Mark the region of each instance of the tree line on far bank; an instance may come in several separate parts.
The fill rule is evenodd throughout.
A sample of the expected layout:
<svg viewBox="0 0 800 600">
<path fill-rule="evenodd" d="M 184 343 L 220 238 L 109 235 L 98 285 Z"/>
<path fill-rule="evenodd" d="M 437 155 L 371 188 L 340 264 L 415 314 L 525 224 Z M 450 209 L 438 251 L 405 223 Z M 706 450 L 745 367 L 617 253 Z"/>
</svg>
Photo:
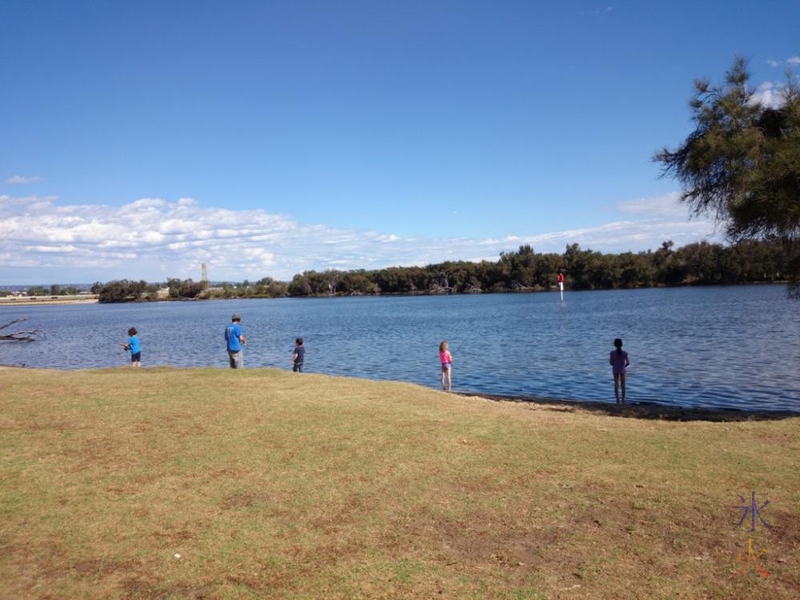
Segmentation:
<svg viewBox="0 0 800 600">
<path fill-rule="evenodd" d="M 93 285 L 92 292 L 98 294 L 101 303 L 173 299 L 309 297 L 345 295 L 420 294 L 542 291 L 555 288 L 559 271 L 564 273 L 568 290 L 626 289 L 661 286 L 766 283 L 786 280 L 789 274 L 791 253 L 781 241 L 772 239 L 766 241 L 746 240 L 730 246 L 705 242 L 693 243 L 676 249 L 672 241 L 666 241 L 657 250 L 609 254 L 582 248 L 577 244 L 567 245 L 564 254 L 536 253 L 530 245 L 521 245 L 517 251 L 503 252 L 498 260 L 477 262 L 451 261 L 419 267 L 391 267 L 377 270 L 325 271 L 308 271 L 296 275 L 288 284 L 267 277 L 255 282 L 208 284 L 191 280 L 170 279 L 162 284 L 150 284 L 144 281 L 117 280 Z"/>
<path fill-rule="evenodd" d="M 72 286 L 63 286 L 56 284 L 48 286 L 35 286 L 28 288 L 26 292 L 28 296 L 71 296 L 78 295 L 85 292 L 83 289 Z M 12 294 L 12 292 L 8 290 L 0 290 L 0 296 L 8 296 Z"/>
</svg>

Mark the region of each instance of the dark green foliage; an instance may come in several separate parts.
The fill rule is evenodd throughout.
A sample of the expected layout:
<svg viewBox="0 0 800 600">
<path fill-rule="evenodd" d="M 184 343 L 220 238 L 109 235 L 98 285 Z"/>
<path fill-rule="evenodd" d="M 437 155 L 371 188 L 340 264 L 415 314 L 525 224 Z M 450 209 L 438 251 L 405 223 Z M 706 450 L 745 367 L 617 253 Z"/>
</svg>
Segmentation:
<svg viewBox="0 0 800 600">
<path fill-rule="evenodd" d="M 191 299 L 196 298 L 206 287 L 203 282 L 194 282 L 191 278 L 186 280 L 170 279 L 166 282 L 169 289 L 169 297 L 173 299 L 180 299 L 178 298 Z"/>
<path fill-rule="evenodd" d="M 141 280 L 137 282 L 125 279 L 112 281 L 102 286 L 98 293 L 99 302 L 104 303 L 114 303 L 134 301 L 138 301 L 150 298 L 149 294 L 153 294 L 153 299 L 156 290 L 156 286 L 148 285 L 146 281 Z M 148 294 L 147 298 L 144 297 Z"/>
</svg>

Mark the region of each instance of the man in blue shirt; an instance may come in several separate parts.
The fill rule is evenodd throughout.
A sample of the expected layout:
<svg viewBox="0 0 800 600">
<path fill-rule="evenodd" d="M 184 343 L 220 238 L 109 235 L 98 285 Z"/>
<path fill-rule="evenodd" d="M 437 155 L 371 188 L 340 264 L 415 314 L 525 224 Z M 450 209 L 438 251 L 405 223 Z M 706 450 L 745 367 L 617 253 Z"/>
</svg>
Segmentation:
<svg viewBox="0 0 800 600">
<path fill-rule="evenodd" d="M 226 327 L 224 336 L 226 341 L 227 349 L 229 357 L 230 368 L 237 369 L 243 367 L 243 347 L 246 343 L 240 324 L 241 319 L 237 313 L 232 316 L 232 323 Z"/>
</svg>

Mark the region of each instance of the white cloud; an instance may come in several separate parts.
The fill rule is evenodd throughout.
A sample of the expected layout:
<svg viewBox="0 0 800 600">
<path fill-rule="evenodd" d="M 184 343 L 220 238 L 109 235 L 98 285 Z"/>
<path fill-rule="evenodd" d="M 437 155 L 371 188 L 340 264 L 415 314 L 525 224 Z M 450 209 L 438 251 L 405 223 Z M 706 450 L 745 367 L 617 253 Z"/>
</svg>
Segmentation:
<svg viewBox="0 0 800 600">
<path fill-rule="evenodd" d="M 579 12 L 579 17 L 589 17 L 600 16 L 609 13 L 613 10 L 613 6 L 607 6 Z"/>
<path fill-rule="evenodd" d="M 70 245 L 61 245 L 57 246 L 51 245 L 39 245 L 35 246 L 29 246 L 25 248 L 28 252 L 53 253 L 71 253 L 78 249 L 74 246 Z"/>
<path fill-rule="evenodd" d="M 519 245 L 530 244 L 536 251 L 562 253 L 568 244 L 579 243 L 581 247 L 606 252 L 642 251 L 659 247 L 663 241 L 672 240 L 678 246 L 702 240 L 721 242 L 724 236 L 716 230 L 714 220 L 709 217 L 695 217 L 690 219 L 690 210 L 680 202 L 680 193 L 676 192 L 662 196 L 623 201 L 613 206 L 614 211 L 621 214 L 622 218 L 597 226 L 531 235 L 510 235 L 494 247 L 499 251 L 513 249 Z"/>
<path fill-rule="evenodd" d="M 643 215 L 652 217 L 656 216 L 669 218 L 673 217 L 677 214 L 686 214 L 680 203 L 680 193 L 674 192 L 666 195 L 654 198 L 648 198 L 631 200 L 619 202 L 615 207 L 624 214 Z"/>
<path fill-rule="evenodd" d="M 9 283 L 69 283 L 124 278 L 162 281 L 168 277 L 199 279 L 201 262 L 207 264 L 211 280 L 239 281 L 270 276 L 284 281 L 305 270 L 376 268 L 397 265 L 422 265 L 450 260 L 497 260 L 500 253 L 530 243 L 539 252 L 563 252 L 567 244 L 578 243 L 583 247 L 606 252 L 653 250 L 669 238 L 679 245 L 704 239 L 716 239 L 711 219 L 688 219 L 689 213 L 677 194 L 626 201 L 609 208 L 609 217 L 619 217 L 599 226 L 544 233 L 509 232 L 504 238 L 427 238 L 372 231 L 339 229 L 317 224 L 304 224 L 283 215 L 257 210 L 234 210 L 202 207 L 198 202 L 186 198 L 173 202 L 157 199 L 142 199 L 119 207 L 91 205 L 59 205 L 54 196 L 0 197 L 0 280 Z"/>
<path fill-rule="evenodd" d="M 31 177 L 26 177 L 18 175 L 14 175 L 6 180 L 5 181 L 6 184 L 26 184 L 35 183 L 41 181 L 41 178 L 37 176 Z"/>
<path fill-rule="evenodd" d="M 794 56 L 784 60 L 777 60 L 770 58 L 767 60 L 767 64 L 772 68 L 776 68 L 780 66 L 785 63 L 791 67 L 800 64 L 800 56 Z"/>
<path fill-rule="evenodd" d="M 759 104 L 765 107 L 772 108 L 780 108 L 785 103 L 787 90 L 783 83 L 764 82 L 758 86 L 751 100 L 751 104 Z"/>
</svg>

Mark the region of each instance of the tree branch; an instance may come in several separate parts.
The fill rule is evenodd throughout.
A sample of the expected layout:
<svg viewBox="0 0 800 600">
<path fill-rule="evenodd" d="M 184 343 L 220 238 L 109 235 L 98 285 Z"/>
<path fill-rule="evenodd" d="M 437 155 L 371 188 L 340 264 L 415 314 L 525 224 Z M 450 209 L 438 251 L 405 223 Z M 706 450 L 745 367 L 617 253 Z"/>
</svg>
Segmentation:
<svg viewBox="0 0 800 600">
<path fill-rule="evenodd" d="M 31 330 L 20 330 L 0 335 L 0 341 L 25 341 L 29 342 L 34 341 L 43 335 L 42 331 L 39 329 L 35 329 Z M 0 330 L 5 329 L 16 323 L 27 321 L 27 316 L 22 318 L 18 318 L 0 326 Z"/>
</svg>

